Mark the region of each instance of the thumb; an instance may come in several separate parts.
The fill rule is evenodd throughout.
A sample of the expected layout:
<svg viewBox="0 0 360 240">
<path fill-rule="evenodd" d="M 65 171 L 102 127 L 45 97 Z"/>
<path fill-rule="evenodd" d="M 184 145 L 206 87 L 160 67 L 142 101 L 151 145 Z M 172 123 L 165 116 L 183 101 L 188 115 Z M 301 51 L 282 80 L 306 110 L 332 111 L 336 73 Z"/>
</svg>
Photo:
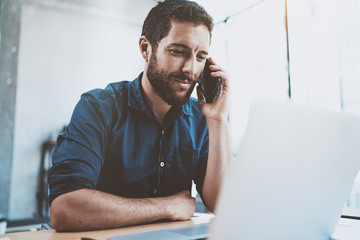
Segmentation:
<svg viewBox="0 0 360 240">
<path fill-rule="evenodd" d="M 198 104 L 200 105 L 204 105 L 206 102 L 206 100 L 203 93 L 202 92 L 201 88 L 198 86 L 197 85 L 197 90 Z"/>
</svg>

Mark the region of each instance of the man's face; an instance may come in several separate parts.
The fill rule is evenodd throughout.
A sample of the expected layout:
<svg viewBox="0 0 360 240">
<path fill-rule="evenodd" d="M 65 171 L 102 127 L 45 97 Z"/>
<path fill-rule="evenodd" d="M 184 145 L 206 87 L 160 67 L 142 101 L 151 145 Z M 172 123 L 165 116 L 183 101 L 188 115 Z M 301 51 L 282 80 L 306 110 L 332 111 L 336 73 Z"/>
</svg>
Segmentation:
<svg viewBox="0 0 360 240">
<path fill-rule="evenodd" d="M 156 51 L 151 54 L 147 69 L 147 77 L 156 93 L 168 104 L 178 106 L 188 102 L 191 94 L 200 75 L 204 67 L 210 43 L 210 36 L 208 28 L 204 25 L 195 26 L 195 24 L 172 21 L 172 26 L 168 35 L 160 41 Z"/>
</svg>

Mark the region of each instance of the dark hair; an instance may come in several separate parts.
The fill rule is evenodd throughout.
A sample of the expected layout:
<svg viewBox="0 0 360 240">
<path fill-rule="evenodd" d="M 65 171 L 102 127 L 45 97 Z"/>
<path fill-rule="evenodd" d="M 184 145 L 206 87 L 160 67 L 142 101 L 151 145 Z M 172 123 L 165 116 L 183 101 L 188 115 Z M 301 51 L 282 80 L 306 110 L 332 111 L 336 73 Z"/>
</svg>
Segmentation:
<svg viewBox="0 0 360 240">
<path fill-rule="evenodd" d="M 209 29 L 210 37 L 213 29 L 213 19 L 202 6 L 192 1 L 182 0 L 166 0 L 162 2 L 158 2 L 158 5 L 151 9 L 143 24 L 142 35 L 146 37 L 149 41 L 154 51 L 156 50 L 159 42 L 169 33 L 171 26 L 171 20 L 182 22 L 187 22 L 194 23 L 196 26 L 204 24 Z"/>
</svg>

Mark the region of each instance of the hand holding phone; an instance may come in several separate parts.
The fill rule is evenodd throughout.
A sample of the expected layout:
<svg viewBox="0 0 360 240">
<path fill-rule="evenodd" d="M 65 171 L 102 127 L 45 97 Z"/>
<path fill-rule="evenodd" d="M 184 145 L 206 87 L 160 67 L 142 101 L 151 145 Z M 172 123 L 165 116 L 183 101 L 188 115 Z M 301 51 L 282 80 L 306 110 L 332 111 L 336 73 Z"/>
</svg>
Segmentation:
<svg viewBox="0 0 360 240">
<path fill-rule="evenodd" d="M 211 72 L 212 72 L 209 67 L 211 64 L 207 58 L 204 69 L 201 75 L 198 83 L 201 89 L 201 90 L 205 97 L 206 103 L 211 103 L 216 101 L 219 97 L 220 96 L 221 78 L 211 76 Z"/>
</svg>

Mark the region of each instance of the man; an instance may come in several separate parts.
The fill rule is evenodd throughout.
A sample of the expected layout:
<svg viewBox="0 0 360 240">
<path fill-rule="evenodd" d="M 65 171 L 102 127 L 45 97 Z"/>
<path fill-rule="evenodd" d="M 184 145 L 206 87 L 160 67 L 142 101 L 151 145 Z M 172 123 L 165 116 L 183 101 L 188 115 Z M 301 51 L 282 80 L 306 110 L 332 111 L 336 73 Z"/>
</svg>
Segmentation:
<svg viewBox="0 0 360 240">
<path fill-rule="evenodd" d="M 84 94 L 75 109 L 70 123 L 65 133 L 60 135 L 53 156 L 53 166 L 49 173 L 50 196 L 51 208 L 50 214 L 53 227 L 59 231 L 101 229 L 144 223 L 163 219 L 178 220 L 186 220 L 191 218 L 195 210 L 195 200 L 190 194 L 192 179 L 205 204 L 210 211 L 214 210 L 224 175 L 232 157 L 231 153 L 227 118 L 229 106 L 229 95 L 228 74 L 210 58 L 212 75 L 222 79 L 222 94 L 215 103 L 205 103 L 202 92 L 198 89 L 198 103 L 190 95 L 204 67 L 208 53 L 213 25 L 212 19 L 205 10 L 194 2 L 179 0 L 165 0 L 150 11 L 144 23 L 142 35 L 139 41 L 140 50 L 145 62 L 144 72 L 132 82 L 126 81 L 110 84 L 103 90 L 94 90 Z"/>
</svg>

